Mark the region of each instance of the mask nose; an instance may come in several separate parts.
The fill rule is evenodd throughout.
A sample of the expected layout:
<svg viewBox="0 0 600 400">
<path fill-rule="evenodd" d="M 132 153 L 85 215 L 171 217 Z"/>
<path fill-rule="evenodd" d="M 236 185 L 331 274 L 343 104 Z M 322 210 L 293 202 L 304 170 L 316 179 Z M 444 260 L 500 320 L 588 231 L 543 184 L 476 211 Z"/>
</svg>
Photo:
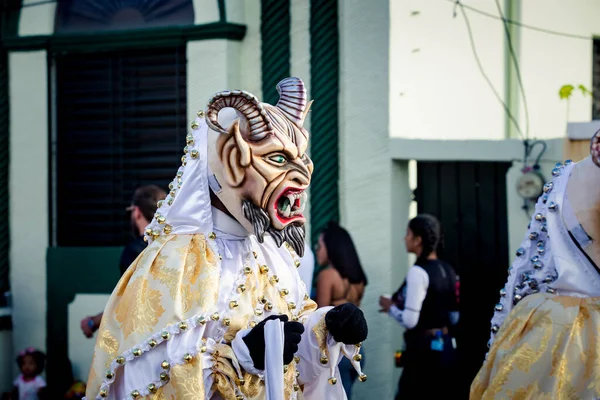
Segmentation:
<svg viewBox="0 0 600 400">
<path fill-rule="evenodd" d="M 307 186 L 310 182 L 311 173 L 308 167 L 302 161 L 294 163 L 294 170 L 290 173 L 292 174 L 291 179 L 296 183 L 302 186 Z"/>
</svg>

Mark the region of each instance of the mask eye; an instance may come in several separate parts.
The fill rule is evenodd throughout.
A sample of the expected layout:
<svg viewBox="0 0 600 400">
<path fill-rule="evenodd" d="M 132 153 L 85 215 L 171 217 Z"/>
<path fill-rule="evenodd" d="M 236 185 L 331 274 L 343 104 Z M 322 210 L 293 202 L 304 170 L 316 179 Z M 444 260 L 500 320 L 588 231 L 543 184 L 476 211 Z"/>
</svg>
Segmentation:
<svg viewBox="0 0 600 400">
<path fill-rule="evenodd" d="M 283 165 L 287 163 L 287 161 L 288 161 L 286 157 L 280 154 L 276 154 L 276 155 L 269 156 L 268 159 L 272 162 L 279 165 Z"/>
</svg>

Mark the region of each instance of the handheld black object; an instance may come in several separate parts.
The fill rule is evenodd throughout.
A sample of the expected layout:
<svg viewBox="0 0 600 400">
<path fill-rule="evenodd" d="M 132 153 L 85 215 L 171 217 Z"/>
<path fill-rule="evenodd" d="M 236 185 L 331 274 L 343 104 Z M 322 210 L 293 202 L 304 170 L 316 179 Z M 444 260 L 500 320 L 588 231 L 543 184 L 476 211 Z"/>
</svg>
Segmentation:
<svg viewBox="0 0 600 400">
<path fill-rule="evenodd" d="M 345 303 L 334 308 L 325 315 L 326 326 L 333 337 L 335 341 L 347 344 L 357 344 L 365 340 L 368 335 L 368 328 L 366 320 L 362 311 L 352 303 Z"/>
<path fill-rule="evenodd" d="M 267 321 L 279 319 L 284 322 L 284 341 L 283 356 L 284 366 L 292 362 L 295 353 L 298 351 L 298 345 L 301 339 L 304 328 L 302 324 L 298 322 L 289 322 L 287 315 L 274 315 L 265 319 L 256 325 L 243 339 L 248 348 L 255 368 L 259 370 L 264 370 L 265 347 L 264 334 L 264 327 Z"/>
</svg>

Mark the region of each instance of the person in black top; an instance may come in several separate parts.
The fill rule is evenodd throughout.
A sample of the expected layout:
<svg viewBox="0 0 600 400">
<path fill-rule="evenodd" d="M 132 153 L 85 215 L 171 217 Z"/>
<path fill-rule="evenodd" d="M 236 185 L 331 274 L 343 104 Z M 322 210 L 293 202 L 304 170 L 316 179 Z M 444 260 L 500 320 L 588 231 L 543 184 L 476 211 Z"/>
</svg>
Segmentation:
<svg viewBox="0 0 600 400">
<path fill-rule="evenodd" d="M 430 399 L 452 395 L 455 380 L 456 348 L 451 329 L 458 321 L 459 281 L 456 273 L 450 265 L 438 259 L 437 250 L 441 242 L 441 227 L 439 221 L 431 215 L 419 215 L 409 222 L 405 239 L 406 250 L 418 256 L 415 265 L 409 269 L 406 280 L 397 292 L 392 297 L 380 296 L 381 311 L 386 312 L 406 328 L 404 336 L 406 349 L 401 356 L 403 370 L 400 380 L 396 399 Z"/>
<path fill-rule="evenodd" d="M 145 228 L 153 218 L 157 208 L 157 204 L 160 200 L 164 200 L 166 196 L 166 191 L 155 185 L 141 186 L 135 190 L 131 205 L 126 210 L 130 213 L 132 234 L 136 238 L 124 248 L 121 255 L 119 265 L 121 277 L 129 267 L 146 247 L 147 245 L 143 238 Z M 89 316 L 81 320 L 81 329 L 86 337 L 91 338 L 96 330 L 99 328 L 102 317 L 102 312 L 94 316 Z"/>
</svg>

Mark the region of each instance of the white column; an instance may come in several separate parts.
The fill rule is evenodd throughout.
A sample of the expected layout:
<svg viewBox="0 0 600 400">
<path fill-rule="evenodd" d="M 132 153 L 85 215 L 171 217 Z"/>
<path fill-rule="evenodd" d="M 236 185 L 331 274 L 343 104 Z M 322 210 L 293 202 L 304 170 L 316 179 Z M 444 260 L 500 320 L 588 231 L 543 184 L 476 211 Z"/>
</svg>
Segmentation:
<svg viewBox="0 0 600 400">
<path fill-rule="evenodd" d="M 218 0 L 193 0 L 194 12 L 194 23 L 197 25 L 219 22 L 219 15 Z"/>
<path fill-rule="evenodd" d="M 215 93 L 219 91 L 233 89 L 230 85 L 231 74 L 228 72 L 231 65 L 230 59 L 233 52 L 229 49 L 232 45 L 229 41 L 221 39 L 209 40 L 191 41 L 187 43 L 187 94 L 188 122 L 193 121 L 198 110 L 204 110 L 207 104 L 208 99 Z"/>
<path fill-rule="evenodd" d="M 392 177 L 402 180 L 403 173 L 408 181 L 407 166 L 399 165 L 392 175 L 392 164 L 388 153 L 389 99 L 389 1 L 373 1 L 347 0 L 339 2 L 340 12 L 339 20 L 341 69 L 340 84 L 340 206 L 343 225 L 348 228 L 355 242 L 369 281 L 361 307 L 366 315 L 370 328 L 369 337 L 365 344 L 366 372 L 369 376 L 369 383 L 364 385 L 356 383 L 353 396 L 357 398 L 393 398 L 395 387 L 393 361 L 394 344 L 401 333 L 397 323 L 386 316 L 378 313 L 378 296 L 390 292 L 400 285 L 394 269 L 405 268 L 406 260 L 394 259 L 395 249 L 403 245 L 393 232 L 402 228 L 394 225 L 391 211 L 402 206 L 407 214 L 407 204 L 392 204 L 397 197 L 402 197 L 400 192 L 392 193 Z"/>
<path fill-rule="evenodd" d="M 10 277 L 13 307 L 12 312 L 14 354 L 30 345 L 45 351 L 46 345 L 46 253 L 49 242 L 49 222 L 48 125 L 48 95 L 47 56 L 45 51 L 9 53 L 10 133 L 10 175 L 9 179 L 10 235 Z"/>
<path fill-rule="evenodd" d="M 257 1 L 239 0 L 225 0 L 226 6 L 226 19 L 228 23 L 246 24 L 247 22 L 245 19 L 245 8 L 249 6 L 253 7 L 257 4 L 261 5 Z"/>
<path fill-rule="evenodd" d="M 246 34 L 240 45 L 240 59 L 239 63 L 240 77 L 239 88 L 245 90 L 254 94 L 257 98 L 262 100 L 262 71 L 261 48 L 261 5 L 260 0 L 244 0 L 243 8 L 244 12 L 244 19 L 247 29 Z"/>
<path fill-rule="evenodd" d="M 291 18 L 290 36 L 291 46 L 291 75 L 299 78 L 303 80 L 307 88 L 308 98 L 310 99 L 311 92 L 310 77 L 310 2 L 305 0 L 291 0 L 290 12 Z M 310 128 L 310 117 L 305 120 L 305 127 Z"/>
</svg>

